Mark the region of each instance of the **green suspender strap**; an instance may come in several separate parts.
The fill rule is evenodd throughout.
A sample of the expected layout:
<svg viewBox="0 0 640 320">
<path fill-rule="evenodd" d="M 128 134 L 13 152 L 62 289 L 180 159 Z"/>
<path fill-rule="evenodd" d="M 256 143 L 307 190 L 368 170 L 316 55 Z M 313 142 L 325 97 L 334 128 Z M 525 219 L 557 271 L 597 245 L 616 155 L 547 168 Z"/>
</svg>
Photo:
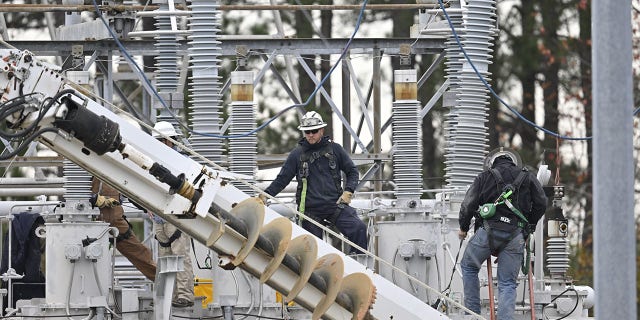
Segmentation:
<svg viewBox="0 0 640 320">
<path fill-rule="evenodd" d="M 529 234 L 530 233 L 526 232 L 525 239 L 525 250 L 526 254 L 523 258 L 522 264 L 521 266 L 523 274 L 528 274 L 530 265 L 529 260 L 530 262 L 530 256 L 531 252 L 530 247 Z M 520 210 L 515 207 L 508 198 L 504 198 L 504 202 L 507 206 L 520 220 L 518 223 L 518 226 L 524 229 L 528 223 L 528 219 L 522 214 Z M 515 185 L 519 187 L 526 174 L 525 172 L 521 172 L 517 178 Z"/>
<path fill-rule="evenodd" d="M 302 188 L 300 202 L 298 210 L 300 213 L 304 214 L 305 208 L 305 204 L 307 188 L 307 178 L 303 176 L 302 181 Z M 300 216 L 298 220 L 298 224 L 301 226 L 304 219 L 304 217 Z"/>
<path fill-rule="evenodd" d="M 507 197 L 506 199 L 505 197 L 504 202 L 507 206 L 521 221 L 518 222 L 518 226 L 522 228 L 526 226 L 523 224 L 527 223 L 528 225 L 528 220 L 521 212 L 521 211 L 516 208 Z"/>
<path fill-rule="evenodd" d="M 303 214 L 305 213 L 305 207 L 307 188 L 307 179 L 309 172 L 309 165 L 307 161 L 303 161 L 301 165 L 302 165 L 301 175 L 302 177 L 301 182 L 302 180 L 302 188 L 300 197 L 300 201 L 298 211 Z M 304 219 L 301 215 L 298 220 L 298 224 L 301 226 Z"/>
<path fill-rule="evenodd" d="M 332 142 L 328 142 L 321 150 L 313 152 L 303 152 L 300 156 L 300 162 L 301 168 L 300 172 L 302 187 L 300 190 L 300 201 L 298 211 L 303 214 L 305 213 L 305 204 L 307 189 L 307 179 L 309 175 L 309 164 L 314 162 L 323 156 L 328 159 L 332 177 L 339 193 L 342 193 L 340 174 L 338 170 L 335 156 L 333 152 Z M 298 220 L 299 225 L 301 225 L 304 218 L 300 217 Z"/>
</svg>

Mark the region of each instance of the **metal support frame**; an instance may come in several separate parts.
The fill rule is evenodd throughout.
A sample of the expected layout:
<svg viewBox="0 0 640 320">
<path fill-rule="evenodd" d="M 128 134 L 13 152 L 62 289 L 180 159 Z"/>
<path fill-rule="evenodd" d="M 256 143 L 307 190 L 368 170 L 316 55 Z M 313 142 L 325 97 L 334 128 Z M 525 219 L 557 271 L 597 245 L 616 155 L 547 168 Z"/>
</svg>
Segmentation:
<svg viewBox="0 0 640 320">
<path fill-rule="evenodd" d="M 278 55 L 296 52 L 297 61 L 302 64 L 307 74 L 316 84 L 319 82 L 311 72 L 300 55 L 321 52 L 328 54 L 338 54 L 345 42 L 338 39 L 330 39 L 324 43 L 313 39 L 286 39 L 266 42 L 260 39 L 252 40 L 223 40 L 221 46 L 225 56 L 233 48 L 234 58 L 238 46 L 246 47 L 249 52 L 270 52 L 259 54 L 264 63 L 256 74 L 254 86 L 260 84 L 269 70 L 292 101 L 297 104 L 301 103 L 295 92 L 295 86 L 286 80 L 274 64 Z M 356 71 L 349 58 L 342 59 L 345 79 L 349 79 L 354 89 L 348 91 L 356 93 L 360 114 L 360 124 L 356 130 L 352 129 L 351 121 L 344 116 L 345 105 L 344 101 L 351 101 L 350 94 L 343 93 L 342 111 L 324 89 L 319 92 L 328 100 L 333 110 L 338 116 L 343 124 L 343 129 L 348 135 L 343 135 L 344 139 L 348 136 L 354 141 L 354 153 L 356 145 L 365 154 L 372 153 L 379 168 L 384 157 L 371 148 L 377 143 L 379 149 L 381 135 L 390 125 L 392 119 L 388 119 L 375 131 L 374 121 L 381 124 L 379 90 L 375 91 L 378 96 L 378 112 L 368 106 L 375 87 L 374 83 L 380 83 L 380 72 L 373 75 L 366 96 L 363 91 Z M 351 47 L 354 53 L 368 53 L 374 56 L 374 70 L 379 70 L 382 53 L 393 54 L 400 49 L 402 43 L 406 44 L 410 40 L 396 39 L 378 39 L 373 41 L 355 38 Z M 105 75 L 105 83 L 102 87 L 107 97 L 111 97 L 110 91 L 117 94 L 128 111 L 140 119 L 148 119 L 149 114 L 137 112 L 119 87 L 117 80 L 109 76 L 114 70 L 106 70 L 103 65 L 97 64 Z M 433 53 L 439 55 L 426 72 L 421 76 L 419 84 L 424 83 L 444 58 L 440 52 L 444 41 L 436 39 L 428 41 L 420 41 L 420 46 L 411 47 L 412 53 Z M 109 40 L 83 42 L 84 53 L 91 55 L 82 69 L 88 69 L 99 56 L 110 56 L 111 49 L 116 49 Z M 134 54 L 139 54 L 143 51 L 151 52 L 155 50 L 151 41 L 141 40 L 136 42 L 124 41 L 124 46 Z M 363 122 L 366 122 L 369 134 L 374 138 L 366 145 L 359 139 Z M 60 53 L 62 54 L 78 42 L 67 41 L 48 42 L 47 47 L 56 47 L 64 42 L 68 47 Z M 36 43 L 18 41 L 15 45 L 30 47 Z M 40 51 L 46 54 L 48 50 L 43 47 L 34 46 L 36 53 Z M 145 80 L 140 82 L 147 92 L 151 92 Z M 222 95 L 228 91 L 229 87 L 226 83 L 222 90 Z M 228 120 L 222 127 L 223 132 L 230 126 Z M 187 48 L 180 40 L 179 51 Z M 423 117 L 430 108 L 424 108 L 421 113 Z M 437 101 L 440 93 L 431 98 L 433 102 Z M 366 48 L 374 43 L 378 49 Z M 374 106 L 377 101 L 374 95 Z M 447 88 L 441 86 L 441 91 Z M 299 108 L 299 113 L 304 111 Z M 373 114 L 374 119 L 369 115 Z"/>
<path fill-rule="evenodd" d="M 322 87 L 320 87 L 319 91 L 331 107 L 334 113 L 340 120 L 343 124 L 345 128 L 349 131 L 354 139 L 355 143 L 359 146 L 364 153 L 368 153 L 364 145 L 355 132 L 351 127 L 348 121 L 344 117 L 327 91 Z M 312 81 L 313 80 L 316 85 L 319 85 L 320 82 L 315 76 L 301 55 L 296 56 L 298 62 L 303 68 Z"/>
</svg>

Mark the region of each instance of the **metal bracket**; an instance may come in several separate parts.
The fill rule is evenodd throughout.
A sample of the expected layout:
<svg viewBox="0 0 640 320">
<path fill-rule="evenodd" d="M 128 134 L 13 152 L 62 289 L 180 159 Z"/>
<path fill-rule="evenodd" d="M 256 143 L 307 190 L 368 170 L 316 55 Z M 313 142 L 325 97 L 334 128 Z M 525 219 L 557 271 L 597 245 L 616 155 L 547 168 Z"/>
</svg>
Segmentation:
<svg viewBox="0 0 640 320">
<path fill-rule="evenodd" d="M 84 59 L 84 52 L 83 45 L 72 45 L 71 49 L 72 65 L 72 69 L 77 70 L 83 70 L 85 62 Z"/>
<path fill-rule="evenodd" d="M 202 195 L 194 209 L 195 213 L 202 217 L 207 217 L 209 209 L 222 183 L 222 180 L 219 176 L 215 178 L 206 177 L 201 185 Z"/>
<path fill-rule="evenodd" d="M 240 46 L 236 46 L 236 60 L 238 68 L 245 68 L 247 67 L 248 53 L 249 51 L 247 47 L 243 45 L 238 45 Z"/>
<path fill-rule="evenodd" d="M 409 44 L 401 44 L 400 47 L 399 51 L 400 59 L 400 65 L 403 66 L 410 66 L 411 64 L 411 45 Z"/>
</svg>

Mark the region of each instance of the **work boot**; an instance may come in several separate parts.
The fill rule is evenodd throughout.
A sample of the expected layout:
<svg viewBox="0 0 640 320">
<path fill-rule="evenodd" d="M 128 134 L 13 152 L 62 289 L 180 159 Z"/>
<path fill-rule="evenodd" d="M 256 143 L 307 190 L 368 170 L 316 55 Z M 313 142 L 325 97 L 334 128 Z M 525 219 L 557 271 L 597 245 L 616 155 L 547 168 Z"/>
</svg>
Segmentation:
<svg viewBox="0 0 640 320">
<path fill-rule="evenodd" d="M 173 301 L 172 302 L 172 306 L 177 308 L 181 308 L 190 307 L 194 305 L 194 302 L 184 298 L 179 298 Z"/>
</svg>

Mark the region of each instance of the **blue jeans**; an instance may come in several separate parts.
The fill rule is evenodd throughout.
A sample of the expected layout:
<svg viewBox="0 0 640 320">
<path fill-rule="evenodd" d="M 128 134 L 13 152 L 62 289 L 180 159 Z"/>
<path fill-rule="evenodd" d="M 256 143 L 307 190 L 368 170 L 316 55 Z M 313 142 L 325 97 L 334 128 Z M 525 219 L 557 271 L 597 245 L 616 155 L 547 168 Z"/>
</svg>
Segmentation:
<svg viewBox="0 0 640 320">
<path fill-rule="evenodd" d="M 506 245 L 498 255 L 498 266 L 497 270 L 498 286 L 498 305 L 497 320 L 510 320 L 514 317 L 516 297 L 517 279 L 520 269 L 523 257 L 524 243 L 522 232 L 518 232 L 516 236 Z M 481 310 L 480 303 L 480 292 L 478 274 L 481 266 L 491 255 L 491 251 L 489 247 L 489 238 L 488 234 L 484 228 L 479 228 L 469 242 L 464 253 L 461 263 L 464 291 L 464 303 L 467 308 L 479 314 Z M 500 246 L 502 242 L 500 239 L 508 239 L 510 232 L 492 229 L 494 237 L 494 246 Z"/>
</svg>

